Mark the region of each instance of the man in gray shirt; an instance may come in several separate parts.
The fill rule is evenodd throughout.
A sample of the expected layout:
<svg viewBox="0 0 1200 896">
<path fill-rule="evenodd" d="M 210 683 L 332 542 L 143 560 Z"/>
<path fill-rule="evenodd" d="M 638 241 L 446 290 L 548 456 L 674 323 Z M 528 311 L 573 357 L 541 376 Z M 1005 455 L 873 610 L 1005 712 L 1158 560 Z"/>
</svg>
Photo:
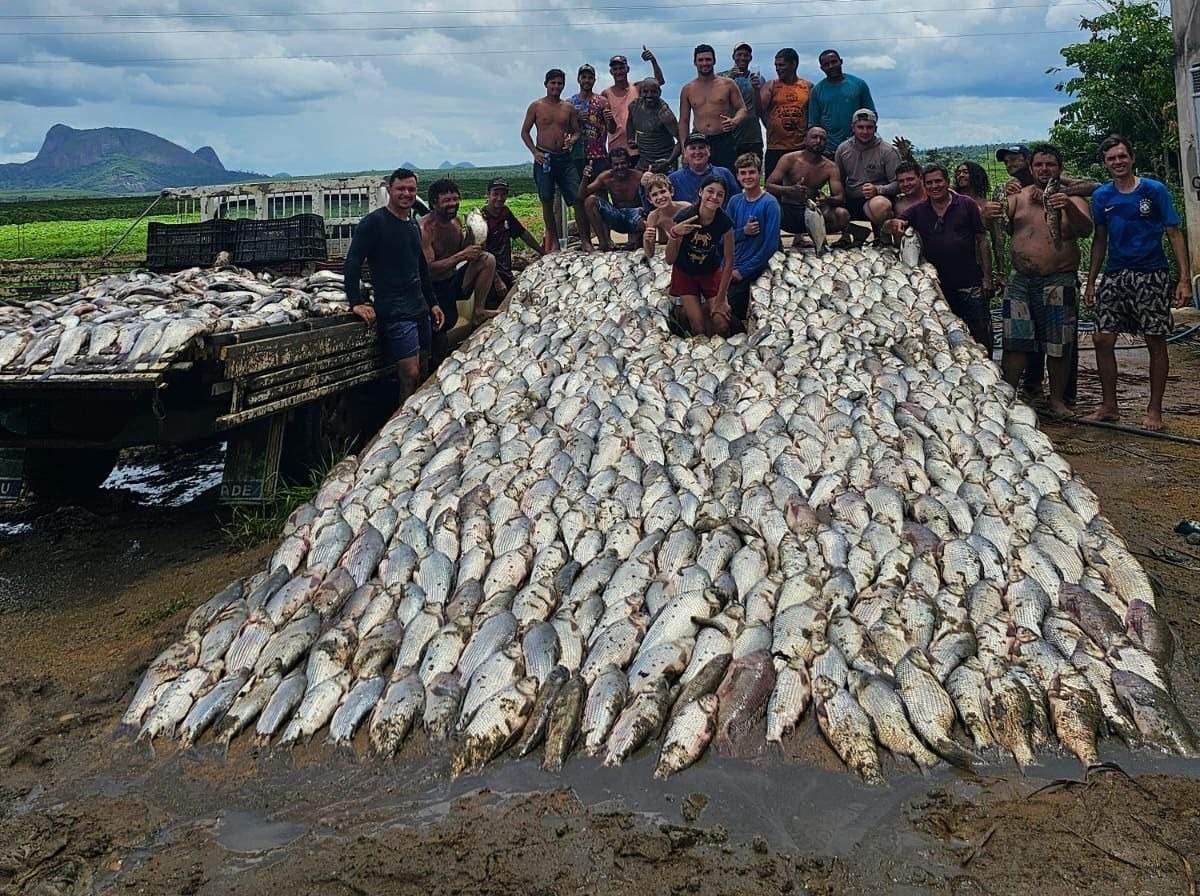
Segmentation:
<svg viewBox="0 0 1200 896">
<path fill-rule="evenodd" d="M 736 154 L 754 153 L 762 161 L 764 148 L 758 106 L 758 93 L 764 83 L 759 73 L 751 71 L 752 47 L 747 43 L 741 43 L 734 48 L 732 55 L 734 67 L 721 75 L 733 80 L 741 93 L 745 106 L 749 113 L 747 117 L 735 130 Z"/>
<path fill-rule="evenodd" d="M 897 168 L 901 161 L 896 148 L 877 137 L 877 113 L 867 108 L 856 110 L 852 118 L 852 136 L 837 147 L 834 160 L 839 169 L 845 189 L 847 207 L 851 220 L 866 220 L 871 223 L 877 242 L 884 241 L 883 226 L 885 222 L 894 216 L 892 200 L 898 193 Z"/>
</svg>

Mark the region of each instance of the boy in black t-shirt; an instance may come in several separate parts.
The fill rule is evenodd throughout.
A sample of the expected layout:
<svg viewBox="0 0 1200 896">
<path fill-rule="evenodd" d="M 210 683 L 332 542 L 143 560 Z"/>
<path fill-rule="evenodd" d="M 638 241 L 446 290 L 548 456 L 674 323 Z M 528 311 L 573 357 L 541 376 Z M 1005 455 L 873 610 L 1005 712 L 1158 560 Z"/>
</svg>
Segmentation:
<svg viewBox="0 0 1200 896">
<path fill-rule="evenodd" d="M 721 177 L 709 175 L 700 185 L 698 202 L 675 215 L 666 250 L 666 261 L 673 265 L 669 294 L 679 299 L 691 334 L 708 336 L 714 334 L 713 317 L 723 315 L 726 326 L 730 322 L 731 312 L 728 300 L 728 291 L 733 272 L 734 238 L 732 221 L 723 210 L 727 189 Z"/>
</svg>

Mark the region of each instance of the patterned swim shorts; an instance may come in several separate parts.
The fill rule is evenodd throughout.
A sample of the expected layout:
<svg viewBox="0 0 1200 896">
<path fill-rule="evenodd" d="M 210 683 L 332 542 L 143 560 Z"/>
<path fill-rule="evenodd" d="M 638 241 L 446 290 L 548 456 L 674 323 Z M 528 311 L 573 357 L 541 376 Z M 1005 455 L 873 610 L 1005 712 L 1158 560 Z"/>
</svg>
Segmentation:
<svg viewBox="0 0 1200 896">
<path fill-rule="evenodd" d="M 1025 354 L 1044 354 L 1057 358 L 1068 356 L 1077 338 L 1078 282 L 1075 272 L 1067 272 L 1041 276 L 1014 272 L 1005 292 L 1003 303 L 1004 351 Z"/>
<path fill-rule="evenodd" d="M 1171 306 L 1174 285 L 1168 270 L 1147 272 L 1125 270 L 1105 273 L 1097 289 L 1096 320 L 1099 332 L 1141 334 L 1152 336 L 1169 336 L 1172 330 Z"/>
</svg>

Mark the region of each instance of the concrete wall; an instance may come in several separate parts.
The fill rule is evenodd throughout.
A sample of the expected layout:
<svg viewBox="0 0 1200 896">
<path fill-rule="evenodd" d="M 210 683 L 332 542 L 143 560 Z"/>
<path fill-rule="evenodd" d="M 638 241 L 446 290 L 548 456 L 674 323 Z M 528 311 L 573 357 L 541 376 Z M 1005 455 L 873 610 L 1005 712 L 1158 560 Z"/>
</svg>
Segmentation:
<svg viewBox="0 0 1200 896">
<path fill-rule="evenodd" d="M 1184 212 L 1186 219 L 1190 255 L 1194 272 L 1200 259 L 1200 145 L 1197 135 L 1192 66 L 1200 63 L 1200 10 L 1194 9 L 1198 0 L 1172 0 L 1171 9 L 1176 55 L 1175 82 L 1181 153 L 1181 169 L 1185 200 Z"/>
</svg>

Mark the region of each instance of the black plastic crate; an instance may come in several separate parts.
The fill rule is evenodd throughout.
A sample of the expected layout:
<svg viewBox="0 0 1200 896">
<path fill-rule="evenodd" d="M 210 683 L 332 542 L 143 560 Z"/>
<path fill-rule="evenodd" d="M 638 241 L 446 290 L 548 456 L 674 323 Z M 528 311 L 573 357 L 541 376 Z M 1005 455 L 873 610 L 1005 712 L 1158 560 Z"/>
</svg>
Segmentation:
<svg viewBox="0 0 1200 896">
<path fill-rule="evenodd" d="M 291 217 L 267 220 L 244 219 L 237 221 L 237 233 L 233 261 L 238 264 L 257 264 L 286 261 L 326 260 L 328 252 L 323 216 L 312 214 L 300 214 Z"/>
<path fill-rule="evenodd" d="M 191 224 L 172 224 L 152 222 L 148 225 L 147 246 L 147 267 L 153 270 L 161 270 L 212 265 L 219 253 L 223 251 L 233 252 L 235 246 L 237 222 L 223 219 L 218 219 Z"/>
</svg>

